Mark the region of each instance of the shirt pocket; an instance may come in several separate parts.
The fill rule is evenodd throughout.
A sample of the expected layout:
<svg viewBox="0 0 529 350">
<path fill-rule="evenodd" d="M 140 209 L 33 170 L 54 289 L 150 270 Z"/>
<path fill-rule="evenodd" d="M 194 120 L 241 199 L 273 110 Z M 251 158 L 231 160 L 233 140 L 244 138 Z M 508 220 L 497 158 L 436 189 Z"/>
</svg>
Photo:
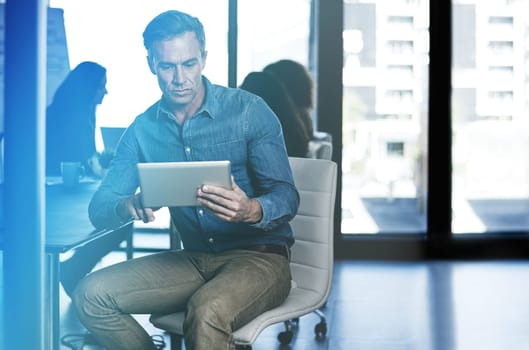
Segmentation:
<svg viewBox="0 0 529 350">
<path fill-rule="evenodd" d="M 213 140 L 209 139 L 202 144 L 194 145 L 194 159 L 201 160 L 229 160 L 233 166 L 235 164 L 239 164 L 246 161 L 247 155 L 246 143 L 242 140 Z"/>
</svg>

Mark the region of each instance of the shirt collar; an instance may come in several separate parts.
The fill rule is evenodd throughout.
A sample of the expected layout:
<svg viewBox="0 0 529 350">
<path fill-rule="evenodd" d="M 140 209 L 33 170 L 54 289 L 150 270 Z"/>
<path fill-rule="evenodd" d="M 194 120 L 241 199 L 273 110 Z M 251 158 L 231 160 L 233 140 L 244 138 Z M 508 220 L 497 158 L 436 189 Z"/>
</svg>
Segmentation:
<svg viewBox="0 0 529 350">
<path fill-rule="evenodd" d="M 203 81 L 205 89 L 205 97 L 203 102 L 201 106 L 195 115 L 199 115 L 202 114 L 211 118 L 215 120 L 215 100 L 213 91 L 214 89 L 213 85 L 205 76 L 201 76 Z M 164 107 L 163 101 L 161 98 L 156 105 L 156 119 L 159 119 L 160 115 L 164 114 L 174 119 L 176 119 L 173 113 Z"/>
<path fill-rule="evenodd" d="M 215 100 L 214 87 L 212 83 L 204 76 L 202 77 L 205 87 L 205 97 L 204 102 L 200 108 L 197 114 L 203 113 L 213 119 L 215 119 L 216 104 Z"/>
</svg>

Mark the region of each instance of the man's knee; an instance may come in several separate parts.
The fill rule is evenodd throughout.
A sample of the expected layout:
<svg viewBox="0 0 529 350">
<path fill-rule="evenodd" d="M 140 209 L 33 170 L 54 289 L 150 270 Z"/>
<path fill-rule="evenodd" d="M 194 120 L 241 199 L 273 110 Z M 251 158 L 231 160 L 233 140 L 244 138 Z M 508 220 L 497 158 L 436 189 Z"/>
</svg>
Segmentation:
<svg viewBox="0 0 529 350">
<path fill-rule="evenodd" d="M 192 348 L 203 349 L 232 348 L 232 334 L 233 330 L 232 328 L 231 313 L 224 310 L 224 305 L 212 300 L 207 301 L 200 298 L 191 298 L 187 307 L 185 320 L 183 326 L 184 338 L 187 347 Z"/>
<path fill-rule="evenodd" d="M 221 324 L 226 322 L 226 317 L 230 314 L 224 308 L 222 304 L 217 301 L 216 299 L 204 300 L 196 295 L 191 298 L 187 305 L 186 318 L 186 323 L 204 323 L 212 325 L 221 326 Z"/>
<path fill-rule="evenodd" d="M 79 282 L 72 295 L 72 301 L 81 319 L 85 315 L 93 314 L 102 306 L 106 304 L 105 300 L 107 293 L 105 290 L 105 286 L 90 275 L 87 276 Z"/>
</svg>

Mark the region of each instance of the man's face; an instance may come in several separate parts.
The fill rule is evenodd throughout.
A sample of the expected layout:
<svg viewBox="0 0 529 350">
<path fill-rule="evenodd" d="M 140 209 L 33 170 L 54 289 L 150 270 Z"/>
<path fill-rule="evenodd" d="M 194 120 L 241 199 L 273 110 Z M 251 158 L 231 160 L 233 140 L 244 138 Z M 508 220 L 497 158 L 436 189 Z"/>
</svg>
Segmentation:
<svg viewBox="0 0 529 350">
<path fill-rule="evenodd" d="M 205 58 L 201 54 L 199 42 L 193 32 L 185 32 L 184 34 L 167 40 L 159 41 L 155 42 L 152 48 L 149 63 L 151 71 L 157 76 L 159 85 L 164 96 L 165 101 L 173 107 L 178 108 L 184 108 L 189 105 L 202 102 L 194 99 L 201 93 L 203 88 L 202 81 L 202 72 L 205 66 Z"/>
</svg>

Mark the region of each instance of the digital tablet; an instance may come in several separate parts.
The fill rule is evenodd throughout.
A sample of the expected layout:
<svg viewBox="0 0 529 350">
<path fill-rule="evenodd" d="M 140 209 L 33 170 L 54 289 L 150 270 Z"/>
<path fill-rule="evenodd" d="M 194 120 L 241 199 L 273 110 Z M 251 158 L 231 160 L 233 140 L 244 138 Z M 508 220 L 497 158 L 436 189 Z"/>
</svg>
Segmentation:
<svg viewBox="0 0 529 350">
<path fill-rule="evenodd" d="M 231 174 L 230 161 L 203 161 L 181 162 L 161 162 L 139 163 L 137 164 L 143 203 L 144 207 L 150 207 L 195 206 L 199 205 L 196 194 L 198 188 L 205 184 L 220 186 L 227 188 L 231 188 Z"/>
</svg>

